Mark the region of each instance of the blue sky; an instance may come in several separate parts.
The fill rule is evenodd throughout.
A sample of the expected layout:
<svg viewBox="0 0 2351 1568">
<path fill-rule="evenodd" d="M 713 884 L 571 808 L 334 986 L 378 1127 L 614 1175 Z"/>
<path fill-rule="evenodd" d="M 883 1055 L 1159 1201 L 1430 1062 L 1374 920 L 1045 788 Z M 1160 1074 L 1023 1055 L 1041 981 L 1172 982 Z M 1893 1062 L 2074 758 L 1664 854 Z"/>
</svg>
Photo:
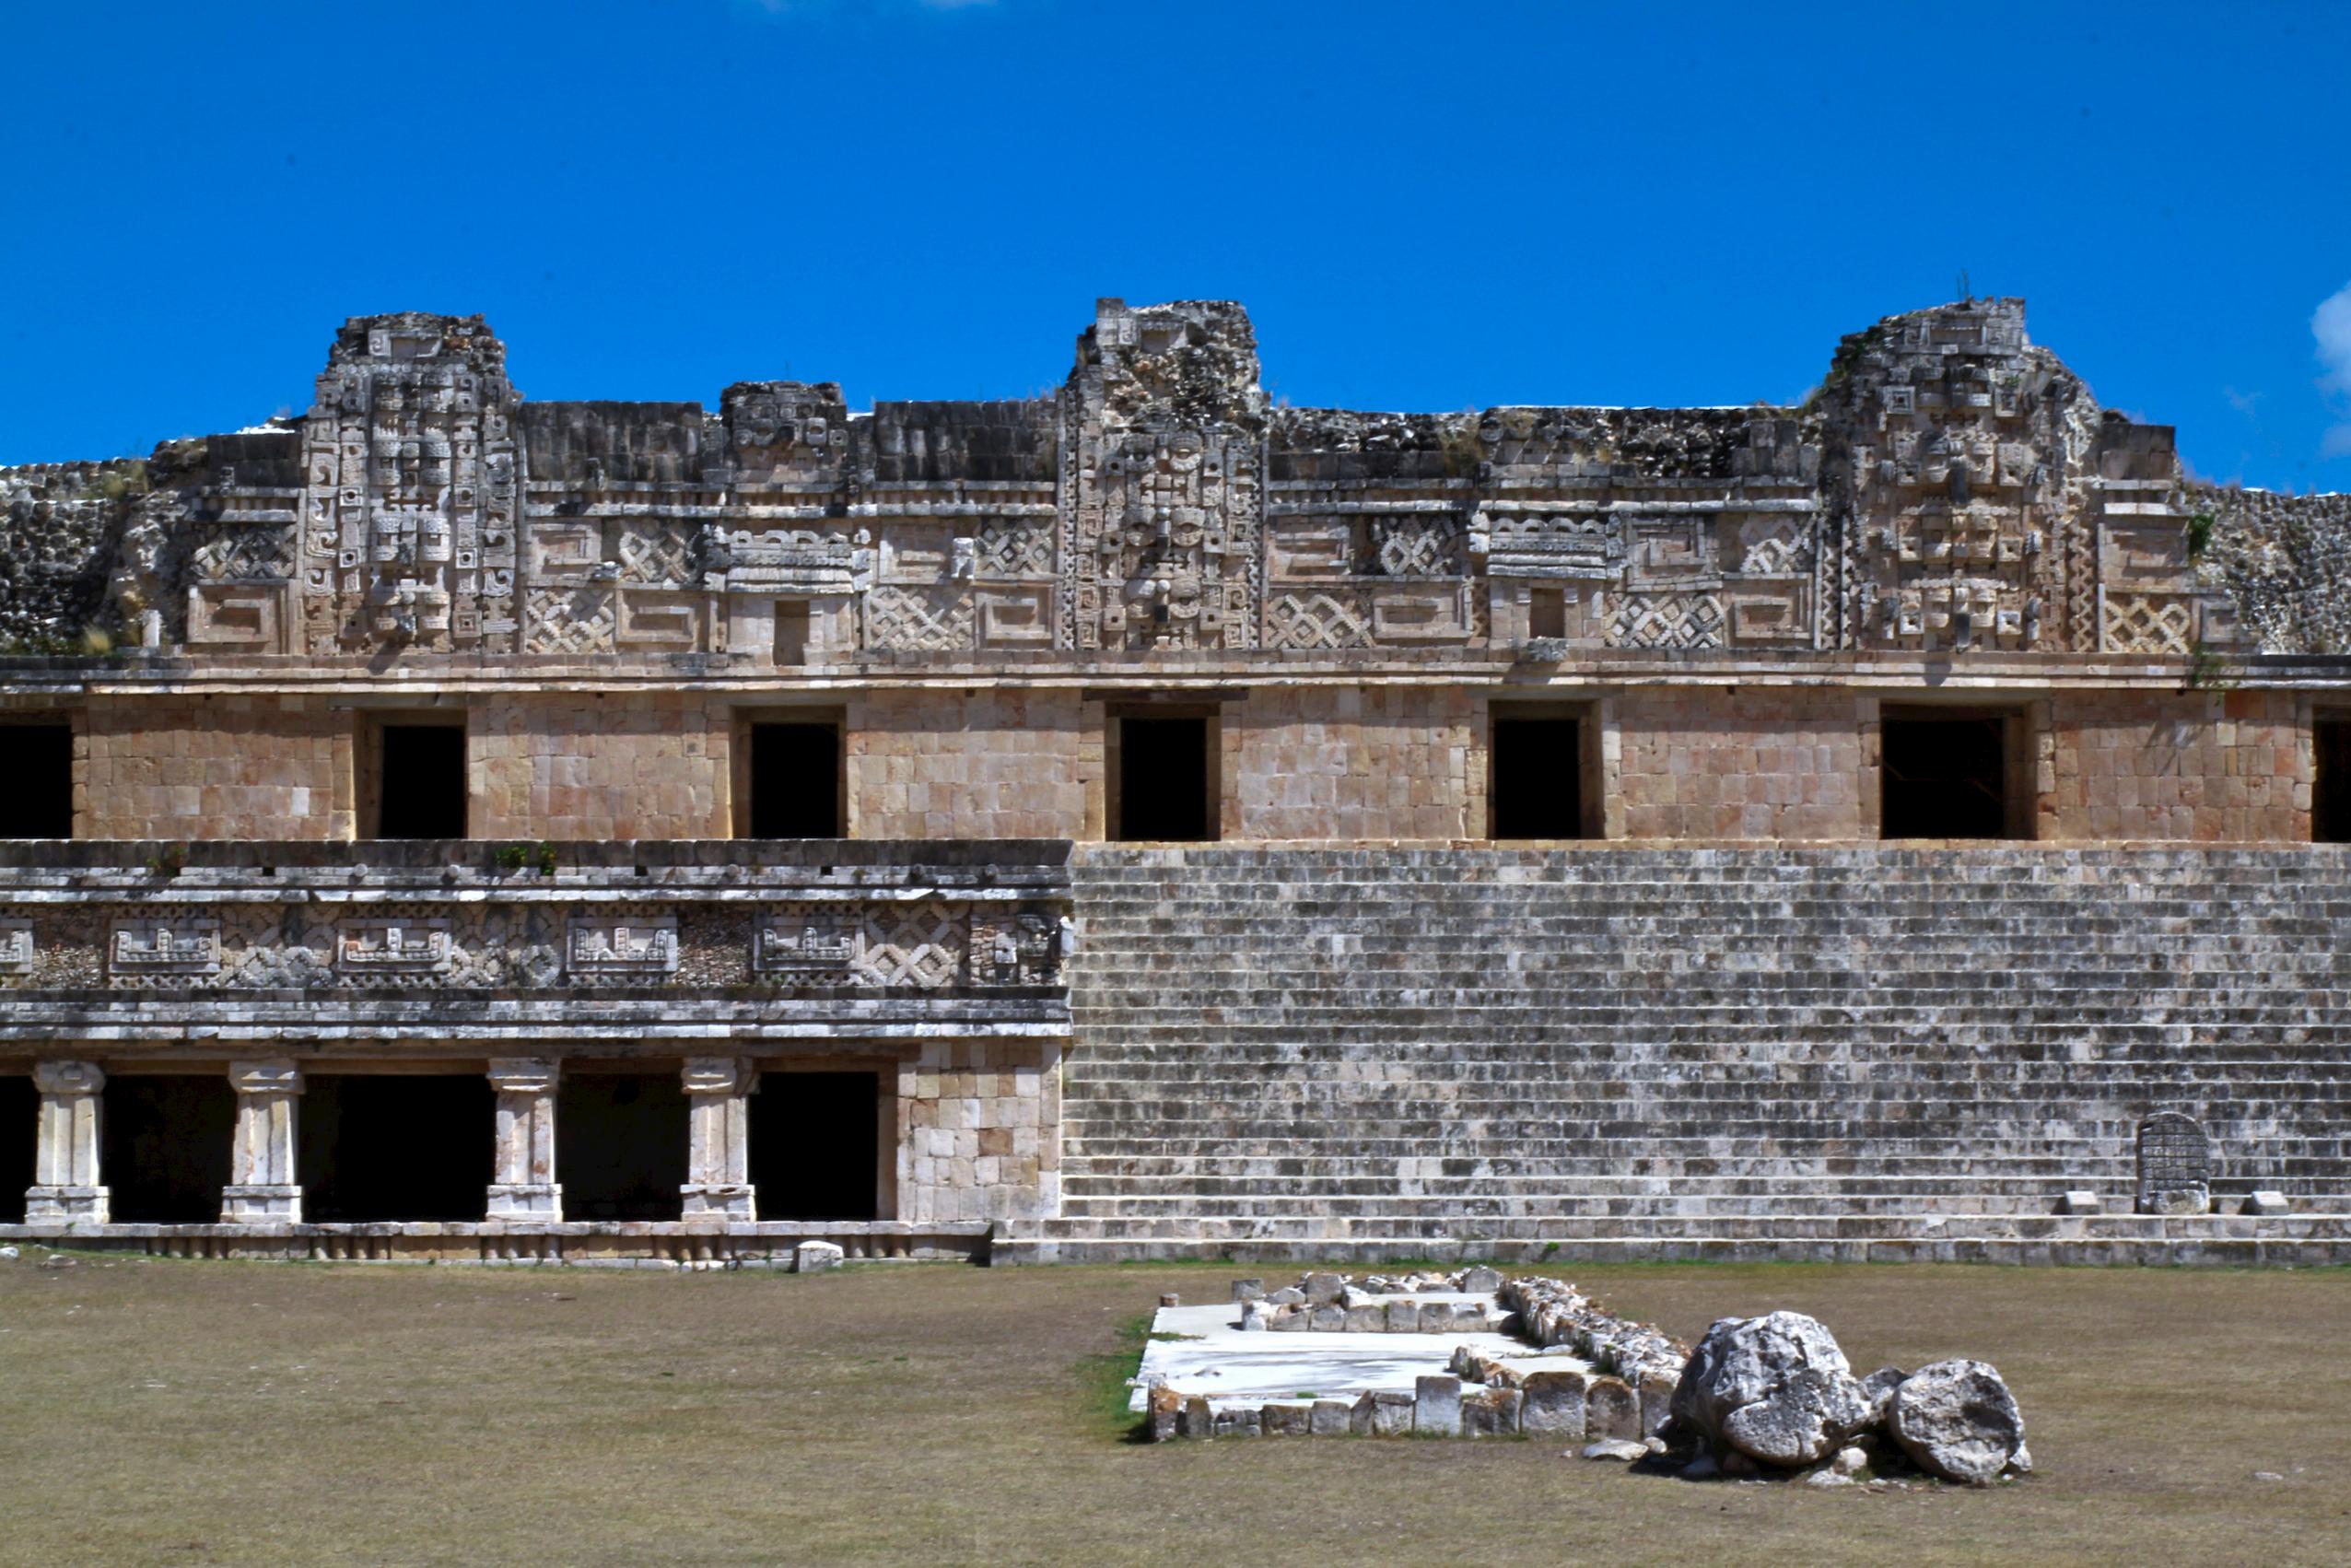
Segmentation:
<svg viewBox="0 0 2351 1568">
<path fill-rule="evenodd" d="M 572 0 L 572 4 L 112 6 L 12 5 L 1 18 L 0 462 L 118 454 L 304 407 L 334 326 L 348 314 L 405 308 L 487 313 L 527 396 L 716 400 L 731 380 L 784 376 L 842 380 L 850 398 L 1019 396 L 1058 384 L 1095 298 L 1240 298 L 1257 319 L 1269 391 L 1295 404 L 1442 410 L 1512 402 L 1725 403 L 1796 398 L 1821 376 L 1839 334 L 1971 287 L 2030 299 L 2030 327 L 2115 407 L 2176 425 L 2197 472 L 2280 488 L 2351 489 L 2351 6 L 1648 6 L 1070 0 Z"/>
</svg>

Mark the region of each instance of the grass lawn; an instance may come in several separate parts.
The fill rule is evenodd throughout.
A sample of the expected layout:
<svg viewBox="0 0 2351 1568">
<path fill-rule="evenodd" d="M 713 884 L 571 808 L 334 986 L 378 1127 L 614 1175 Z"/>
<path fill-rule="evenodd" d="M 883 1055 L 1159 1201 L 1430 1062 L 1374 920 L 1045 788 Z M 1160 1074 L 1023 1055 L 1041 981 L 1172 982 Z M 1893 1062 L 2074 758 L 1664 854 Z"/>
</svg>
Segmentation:
<svg viewBox="0 0 2351 1568">
<path fill-rule="evenodd" d="M 1574 1458 L 1543 1441 L 1259 1440 L 1143 1446 L 1126 1442 L 1118 1355 L 1162 1291 L 1222 1300 L 1234 1274 L 1281 1275 L 1269 1266 L 993 1270 L 883 1264 L 817 1276 L 177 1262 L 83 1256 L 71 1269 L 41 1269 L 30 1252 L 0 1267 L 0 1561 L 12 1564 L 854 1562 L 1129 1564 L 1827 1562 L 2338 1562 L 2351 1552 L 2351 1273 L 1778 1266 L 1562 1268 L 1612 1306 L 1694 1340 L 1714 1316 L 1786 1306 L 1816 1314 L 1836 1331 L 1857 1370 L 1967 1353 L 1997 1363 L 2023 1403 L 2038 1475 L 1995 1490 L 1886 1492 L 1678 1481 Z"/>
</svg>

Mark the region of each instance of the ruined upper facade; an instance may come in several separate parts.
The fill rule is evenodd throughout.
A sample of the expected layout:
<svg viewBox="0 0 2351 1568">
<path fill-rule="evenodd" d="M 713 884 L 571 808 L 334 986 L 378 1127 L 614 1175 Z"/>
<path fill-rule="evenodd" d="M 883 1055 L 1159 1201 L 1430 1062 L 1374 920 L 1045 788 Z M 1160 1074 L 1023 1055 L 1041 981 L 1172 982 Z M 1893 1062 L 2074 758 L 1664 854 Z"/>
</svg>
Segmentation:
<svg viewBox="0 0 2351 1568">
<path fill-rule="evenodd" d="M 411 313 L 354 318 L 336 334 L 310 413 L 233 434 L 165 443 L 146 461 L 0 469 L 7 532 L 0 634 L 19 651 L 102 646 L 181 650 L 196 660 L 415 661 L 605 655 L 836 666 L 878 656 L 1102 656 L 1176 649 L 1281 656 L 1351 649 L 1554 662 L 1602 649 L 1704 654 L 2334 652 L 2351 631 L 2332 595 L 2351 517 L 2344 500 L 2205 490 L 2183 481 L 2169 431 L 2100 411 L 2082 380 L 2027 336 L 2020 299 L 1976 299 L 1889 318 L 1842 343 L 1819 392 L 1800 407 L 1650 409 L 1503 406 L 1473 414 L 1409 415 L 1269 407 L 1247 314 L 1231 302 L 1100 303 L 1061 392 L 1029 401 L 889 403 L 852 415 L 834 382 L 745 381 L 727 388 L 715 413 L 696 404 L 529 402 L 508 379 L 505 348 L 483 319 Z"/>
</svg>

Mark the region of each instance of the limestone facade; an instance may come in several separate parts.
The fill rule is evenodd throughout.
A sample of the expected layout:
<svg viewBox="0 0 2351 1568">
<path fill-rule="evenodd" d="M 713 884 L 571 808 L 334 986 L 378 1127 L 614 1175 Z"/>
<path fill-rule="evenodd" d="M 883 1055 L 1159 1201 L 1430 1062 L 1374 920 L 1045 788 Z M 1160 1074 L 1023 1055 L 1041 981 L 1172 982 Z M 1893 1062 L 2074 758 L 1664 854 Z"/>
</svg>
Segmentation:
<svg viewBox="0 0 2351 1568">
<path fill-rule="evenodd" d="M 2351 827 L 2345 505 L 2196 485 L 2162 428 L 2121 418 L 2026 330 L 2021 301 L 1972 299 L 1889 318 L 1844 339 L 1802 405 L 1668 409 L 1510 406 L 1434 415 L 1275 406 L 1239 305 L 1099 303 L 1059 392 L 1022 401 L 880 403 L 853 413 L 836 383 L 746 380 L 704 404 L 529 401 L 481 317 L 355 317 L 336 333 L 308 412 L 122 462 L 0 468 L 0 728 L 27 802 L 0 841 L 0 1076 L 27 1089 L 25 1223 L 175 1246 L 336 1257 L 784 1258 L 813 1238 L 863 1255 L 1123 1256 L 1196 1246 L 1399 1246 L 1421 1256 L 1581 1203 L 1668 1225 L 1697 1212 L 1657 1184 L 1923 1162 L 1914 1213 L 2034 1213 L 2165 1098 L 2205 1082 L 2234 1141 L 2276 1136 L 2299 1153 L 2260 1168 L 2305 1207 L 2271 1227 L 2310 1259 L 2351 1240 L 2302 1223 L 2341 1186 L 2337 1079 L 2304 1057 L 2320 1003 L 2256 995 L 2241 1073 L 2195 997 L 2175 998 L 2193 1063 L 2029 1094 L 1941 1059 L 1900 1077 L 1918 1040 L 2035 1031 L 2026 1060 L 2143 1045 L 2103 992 L 2045 1020 L 1946 981 L 2043 917 L 2098 924 L 2086 886 L 2164 885 L 2112 940 L 2152 965 L 2266 877 L 2313 884 L 2231 949 L 2258 961 L 2286 929 L 2331 943 L 2350 904 L 2324 897 Z M 1505 1112 L 1566 1080 L 1625 1097 L 1619 1117 L 1561 1089 L 1558 1117 L 1658 1182 L 1613 1188 Z M 1782 1148 L 1738 1065 L 1769 1059 L 1811 1083 L 1841 1119 Z M 1928 1000 L 1872 1035 L 1873 1002 L 1814 985 L 1813 951 Z M 1984 1130 L 2063 1148 L 1994 1192 L 1968 1185 Z M 410 1188 L 382 1174 L 382 1128 L 413 1122 L 449 1133 Z M 1912 1138 L 1878 1099 L 1957 1094 L 1981 1117 Z M 1723 1078 L 1686 1083 L 1649 1053 L 1680 1041 Z M 1561 908 L 1468 895 L 1490 882 L 1557 888 Z M 1998 855 L 1916 861 L 1920 841 L 1997 839 Z M 1729 929 L 1715 905 L 1739 886 L 1769 907 Z M 2292 1095 L 2238 1079 L 2291 1057 Z M 1771 1043 L 1746 1040 L 1747 1015 L 1785 1004 Z M 1532 980 L 1562 944 L 1596 965 Z M 1234 1187 L 1293 1185 L 1296 1205 L 1246 1199 Z"/>
</svg>

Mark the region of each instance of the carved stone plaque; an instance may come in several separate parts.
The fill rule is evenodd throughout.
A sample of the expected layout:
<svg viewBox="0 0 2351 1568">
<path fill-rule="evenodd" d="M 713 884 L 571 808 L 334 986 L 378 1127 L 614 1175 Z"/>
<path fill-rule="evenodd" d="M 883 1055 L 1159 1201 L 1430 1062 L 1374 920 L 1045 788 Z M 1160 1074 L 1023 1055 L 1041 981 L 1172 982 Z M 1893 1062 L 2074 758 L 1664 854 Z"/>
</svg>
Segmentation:
<svg viewBox="0 0 2351 1568">
<path fill-rule="evenodd" d="M 113 925 L 110 948 L 110 968 L 119 974 L 211 975 L 220 967 L 219 921 L 212 919 L 140 918 L 117 920 Z"/>
<path fill-rule="evenodd" d="M 2136 1209 L 2143 1213 L 2202 1213 L 2210 1210 L 2211 1157 L 2209 1139 L 2199 1122 L 2176 1112 L 2158 1112 L 2140 1123 L 2136 1137 L 2138 1173 Z"/>
<path fill-rule="evenodd" d="M 575 976 L 626 976 L 662 977 L 674 972 L 678 965 L 677 927 L 674 915 L 637 914 L 631 916 L 577 918 L 568 922 L 567 967 Z"/>
</svg>

